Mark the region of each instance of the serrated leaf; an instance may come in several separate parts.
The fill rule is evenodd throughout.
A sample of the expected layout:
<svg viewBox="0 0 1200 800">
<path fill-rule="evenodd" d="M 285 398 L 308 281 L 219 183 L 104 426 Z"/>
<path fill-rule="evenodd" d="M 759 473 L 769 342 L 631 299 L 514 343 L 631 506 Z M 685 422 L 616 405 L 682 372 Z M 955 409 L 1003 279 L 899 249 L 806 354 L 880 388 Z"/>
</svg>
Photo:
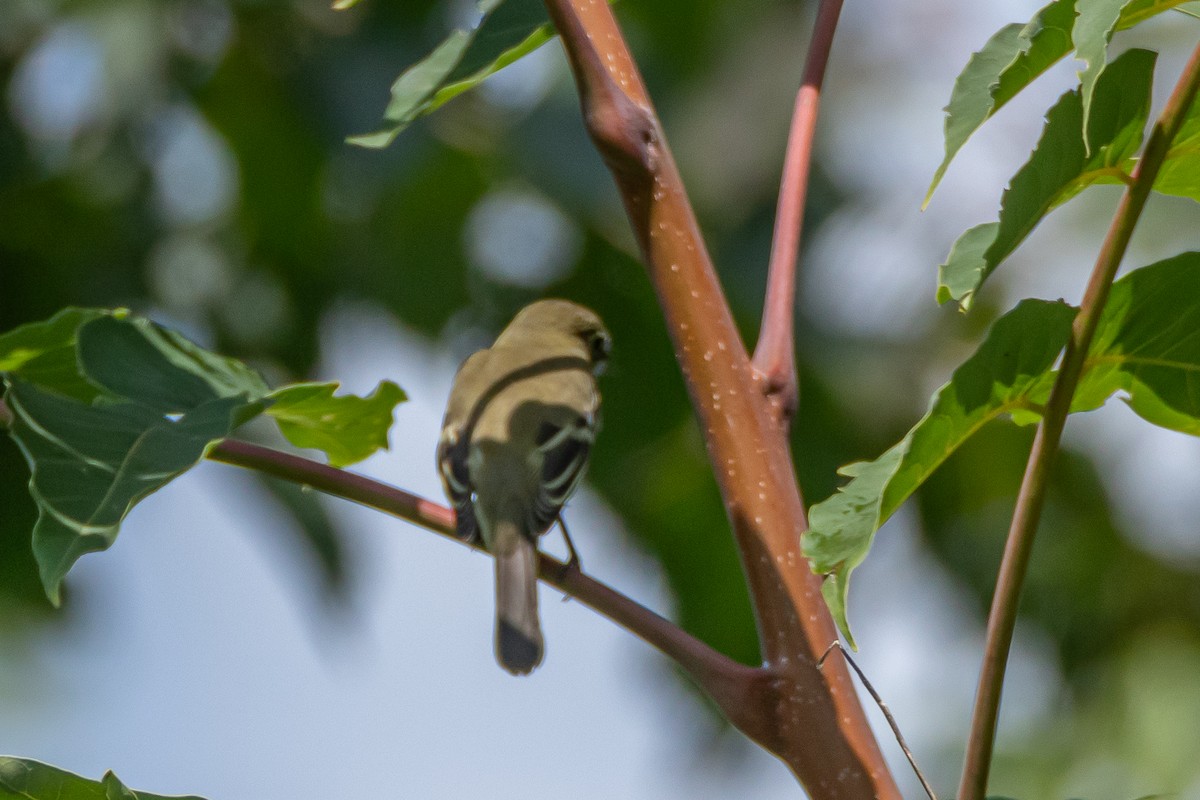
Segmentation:
<svg viewBox="0 0 1200 800">
<path fill-rule="evenodd" d="M 873 462 L 854 463 L 840 471 L 852 479 L 834 495 L 810 509 L 810 528 L 802 543 L 815 572 L 830 575 L 823 592 L 839 625 L 845 625 L 849 573 L 865 558 L 878 528 L 961 443 L 984 423 L 1006 413 L 1025 422 L 1035 421 L 1056 376 L 1050 369 L 1067 339 L 1075 309 L 1064 304 L 1027 299 L 995 323 L 982 347 L 956 371 L 950 382 L 935 394 L 930 409 L 904 439 Z M 1200 436 L 1200 253 L 1191 252 L 1135 270 L 1114 283 L 1083 368 L 1071 412 L 1093 410 L 1121 391 L 1132 409 L 1152 424 Z"/>
<path fill-rule="evenodd" d="M 106 549 L 114 542 L 122 521 L 135 504 L 196 464 L 211 444 L 222 439 L 250 417 L 260 412 L 263 405 L 243 397 L 215 398 L 174 417 L 135 402 L 115 402 L 92 405 L 46 391 L 12 377 L 4 399 L 14 416 L 10 432 L 20 447 L 31 469 L 30 490 L 40 512 L 33 536 L 33 548 L 43 584 L 52 603 L 59 604 L 61 580 L 81 555 Z"/>
<path fill-rule="evenodd" d="M 1090 117 L 1092 88 L 1104 69 L 1106 50 L 1112 31 L 1106 30 L 1108 10 L 1115 0 L 1099 0 L 1101 7 L 1091 8 L 1098 0 L 1090 0 L 1082 9 L 1089 15 L 1082 30 L 1076 30 L 1076 0 L 1057 0 L 1039 10 L 1027 25 L 1009 24 L 996 33 L 980 51 L 974 54 L 956 80 L 946 112 L 945 129 L 945 155 L 932 180 L 923 204 L 927 206 L 953 158 L 976 130 L 1010 100 L 1080 43 L 1078 36 L 1085 42 L 1080 57 L 1087 59 L 1087 82 L 1092 87 L 1085 90 L 1085 117 Z M 1183 4 L 1185 0 L 1127 0 L 1121 7 L 1115 30 L 1125 30 L 1167 10 Z"/>
<path fill-rule="evenodd" d="M 878 528 L 910 494 L 963 442 L 987 422 L 1016 410 L 1029 410 L 1047 394 L 1053 381 L 1052 366 L 1067 339 L 1075 310 L 1064 303 L 1027 299 L 994 324 L 981 348 L 955 371 L 950 382 L 935 394 L 929 410 L 904 439 L 873 462 L 854 463 L 839 471 L 852 479 L 834 495 L 810 508 L 810 530 L 803 536 L 803 549 L 814 571 L 828 576 L 823 592 L 835 618 L 849 638 L 846 620 L 846 600 L 851 572 L 866 557 Z"/>
<path fill-rule="evenodd" d="M 1175 138 L 1161 167 L 1153 189 L 1160 193 L 1187 197 L 1200 202 L 1200 102 L 1193 101 L 1182 126 Z"/>
<path fill-rule="evenodd" d="M 335 396 L 339 383 L 298 384 L 280 389 L 270 395 L 271 404 L 266 412 L 277 421 L 281 430 L 291 443 L 299 447 L 320 449 L 326 453 L 332 466 L 342 467 L 361 461 L 377 451 L 388 447 L 388 432 L 391 426 L 395 407 L 407 399 L 403 389 L 389 381 L 382 381 L 370 396 L 364 398 L 351 395 Z"/>
<path fill-rule="evenodd" d="M 1083 112 L 1083 123 L 1086 129 L 1096 83 L 1107 64 L 1107 50 L 1124 6 L 1129 5 L 1129 0 L 1089 0 L 1079 6 L 1072 34 L 1077 59 L 1084 62 L 1085 68 L 1078 72 Z"/>
<path fill-rule="evenodd" d="M 1038 11 L 1027 25 L 1010 24 L 994 34 L 981 50 L 973 54 L 956 80 L 946 111 L 944 126 L 945 154 L 927 192 L 924 205 L 928 203 L 954 157 L 972 134 L 1001 107 L 1047 69 L 1069 52 L 1076 0 L 1055 0 Z"/>
<path fill-rule="evenodd" d="M 0 800 L 203 800 L 195 796 L 180 796 L 168 797 L 130 790 L 109 770 L 100 781 L 93 781 L 50 765 L 29 759 L 0 756 Z"/>
<path fill-rule="evenodd" d="M 1066 92 L 1050 110 L 1041 137 L 1029 160 L 1022 166 L 1003 195 L 999 222 L 993 228 L 983 224 L 967 231 L 953 247 L 947 261 L 939 267 L 938 301 L 957 300 L 964 311 L 969 309 L 976 291 L 997 266 L 1027 237 L 1046 214 L 1095 182 L 1126 174 L 1141 143 L 1150 105 L 1150 95 L 1156 54 L 1145 50 L 1130 50 L 1111 64 L 1097 80 L 1092 115 L 1084 129 L 1081 90 Z"/>
<path fill-rule="evenodd" d="M 482 17 L 477 26 L 470 30 L 456 29 L 429 55 L 401 74 L 391 87 L 391 99 L 384 113 L 385 127 L 374 133 L 351 137 L 347 141 L 352 144 L 370 148 L 385 148 L 414 120 L 439 108 L 451 99 L 483 82 L 486 78 L 543 45 L 553 37 L 553 30 L 547 21 L 544 5 L 536 0 L 489 0 L 479 4 Z"/>
<path fill-rule="evenodd" d="M 0 335 L 0 373 L 9 373 L 31 382 L 52 387 L 59 393 L 90 403 L 99 393 L 98 389 L 81 375 L 76 356 L 76 344 L 78 329 L 86 322 L 115 314 L 121 316 L 124 312 L 85 308 L 66 308 L 48 320 L 27 324 Z"/>
</svg>

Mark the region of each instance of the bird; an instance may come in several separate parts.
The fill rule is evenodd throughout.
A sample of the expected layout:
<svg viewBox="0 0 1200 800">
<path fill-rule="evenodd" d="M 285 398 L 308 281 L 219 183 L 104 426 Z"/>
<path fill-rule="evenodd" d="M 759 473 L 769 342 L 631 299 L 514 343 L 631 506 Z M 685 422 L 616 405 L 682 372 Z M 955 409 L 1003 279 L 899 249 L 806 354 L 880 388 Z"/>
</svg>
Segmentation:
<svg viewBox="0 0 1200 800">
<path fill-rule="evenodd" d="M 520 310 L 489 347 L 469 355 L 454 377 L 437 449 L 437 467 L 445 492 L 455 511 L 457 535 L 466 542 L 481 543 L 495 559 L 495 655 L 500 666 L 514 675 L 528 675 L 541 663 L 545 649 L 537 608 L 538 539 L 552 527 L 583 476 L 598 428 L 601 399 L 597 379 L 607 362 L 613 341 L 600 318 L 591 310 L 567 300 L 547 299 L 534 302 Z M 567 536 L 571 557 L 568 566 L 578 568 L 578 559 Z"/>
</svg>

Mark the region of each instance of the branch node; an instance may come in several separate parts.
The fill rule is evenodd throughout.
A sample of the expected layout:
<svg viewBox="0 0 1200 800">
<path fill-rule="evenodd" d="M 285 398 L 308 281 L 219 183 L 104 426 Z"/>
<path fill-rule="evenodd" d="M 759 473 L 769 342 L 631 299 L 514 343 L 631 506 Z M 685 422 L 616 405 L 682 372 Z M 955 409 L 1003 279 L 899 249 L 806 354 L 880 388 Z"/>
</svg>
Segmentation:
<svg viewBox="0 0 1200 800">
<path fill-rule="evenodd" d="M 767 367 L 763 368 L 755 364 L 752 368 L 753 380 L 757 383 L 762 394 L 770 403 L 779 422 L 790 423 L 798 410 L 799 396 L 798 379 L 794 368 Z"/>
<path fill-rule="evenodd" d="M 610 169 L 626 178 L 636 177 L 646 180 L 657 170 L 656 145 L 658 138 L 653 116 L 648 109 L 640 105 L 607 81 L 600 97 L 593 97 L 585 106 L 585 122 L 589 135 Z"/>
</svg>

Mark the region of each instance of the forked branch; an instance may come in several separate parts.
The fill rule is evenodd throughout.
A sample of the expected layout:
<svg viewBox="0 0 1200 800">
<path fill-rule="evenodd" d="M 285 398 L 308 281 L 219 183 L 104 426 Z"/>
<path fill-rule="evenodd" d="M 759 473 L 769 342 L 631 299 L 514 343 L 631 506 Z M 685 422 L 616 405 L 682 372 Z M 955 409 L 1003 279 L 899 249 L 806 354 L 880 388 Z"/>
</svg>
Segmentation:
<svg viewBox="0 0 1200 800">
<path fill-rule="evenodd" d="M 760 371 L 754 369 L 734 323 L 669 147 L 642 80 L 608 3 L 595 0 L 544 0 L 576 77 L 585 124 L 615 179 L 674 344 L 676 355 L 708 446 L 708 453 L 736 540 L 753 605 L 765 664 L 773 677 L 771 701 L 755 729 L 742 729 L 789 764 L 814 799 L 900 797 L 856 697 L 846 665 L 840 660 L 818 670 L 816 661 L 836 632 L 820 593 L 820 582 L 801 555 L 799 539 L 807 524 L 788 449 L 785 422 Z M 825 28 L 831 36 L 833 19 L 825 11 Z M 783 327 L 790 333 L 790 304 Z M 785 274 L 776 284 L 794 281 Z"/>
</svg>

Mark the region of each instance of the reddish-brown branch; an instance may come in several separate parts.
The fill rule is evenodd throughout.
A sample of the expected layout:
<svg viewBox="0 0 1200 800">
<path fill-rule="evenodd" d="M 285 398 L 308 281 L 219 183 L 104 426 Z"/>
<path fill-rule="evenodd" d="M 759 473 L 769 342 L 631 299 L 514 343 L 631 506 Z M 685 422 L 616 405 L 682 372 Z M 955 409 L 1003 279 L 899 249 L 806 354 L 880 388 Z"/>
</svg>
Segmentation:
<svg viewBox="0 0 1200 800">
<path fill-rule="evenodd" d="M 1091 275 L 1041 424 L 1038 428 L 1015 507 L 989 617 L 983 661 L 958 797 L 962 800 L 980 800 L 985 796 L 1006 665 L 1017 616 L 1020 593 L 1044 502 L 1049 475 L 1084 362 L 1120 264 L 1160 168 L 1200 88 L 1200 46 L 1197 46 L 1148 140 L 1139 163 L 1117 209 Z"/>
<path fill-rule="evenodd" d="M 805 528 L 805 516 L 788 449 L 785 428 L 764 391 L 736 329 L 670 151 L 639 74 L 608 3 L 594 0 L 545 0 L 578 84 L 585 124 L 616 181 L 659 300 L 699 420 L 746 573 L 766 665 L 774 677 L 770 708 L 762 713 L 761 725 L 744 731 L 788 763 L 814 799 L 880 797 L 900 797 L 868 725 L 842 661 L 818 670 L 815 661 L 837 634 L 820 594 L 820 583 L 800 554 L 800 536 Z"/>
<path fill-rule="evenodd" d="M 774 400 L 781 418 L 788 419 L 794 414 L 798 403 L 798 381 L 795 359 L 794 336 L 795 280 L 807 187 L 822 84 L 843 0 L 822 0 L 815 22 L 800 89 L 797 94 L 785 157 L 775 223 L 762 322 L 752 364 L 762 378 L 761 389 Z"/>
<path fill-rule="evenodd" d="M 766 670 L 743 665 L 721 654 L 661 616 L 576 569 L 567 569 L 563 563 L 541 554 L 538 577 L 619 624 L 675 660 L 738 726 L 753 729 L 764 717 L 760 710 L 766 701 L 772 677 Z M 297 456 L 231 438 L 216 445 L 207 456 L 212 460 L 245 468 L 311 487 L 406 520 L 461 543 L 455 534 L 454 514 L 449 508 L 374 479 Z"/>
</svg>

